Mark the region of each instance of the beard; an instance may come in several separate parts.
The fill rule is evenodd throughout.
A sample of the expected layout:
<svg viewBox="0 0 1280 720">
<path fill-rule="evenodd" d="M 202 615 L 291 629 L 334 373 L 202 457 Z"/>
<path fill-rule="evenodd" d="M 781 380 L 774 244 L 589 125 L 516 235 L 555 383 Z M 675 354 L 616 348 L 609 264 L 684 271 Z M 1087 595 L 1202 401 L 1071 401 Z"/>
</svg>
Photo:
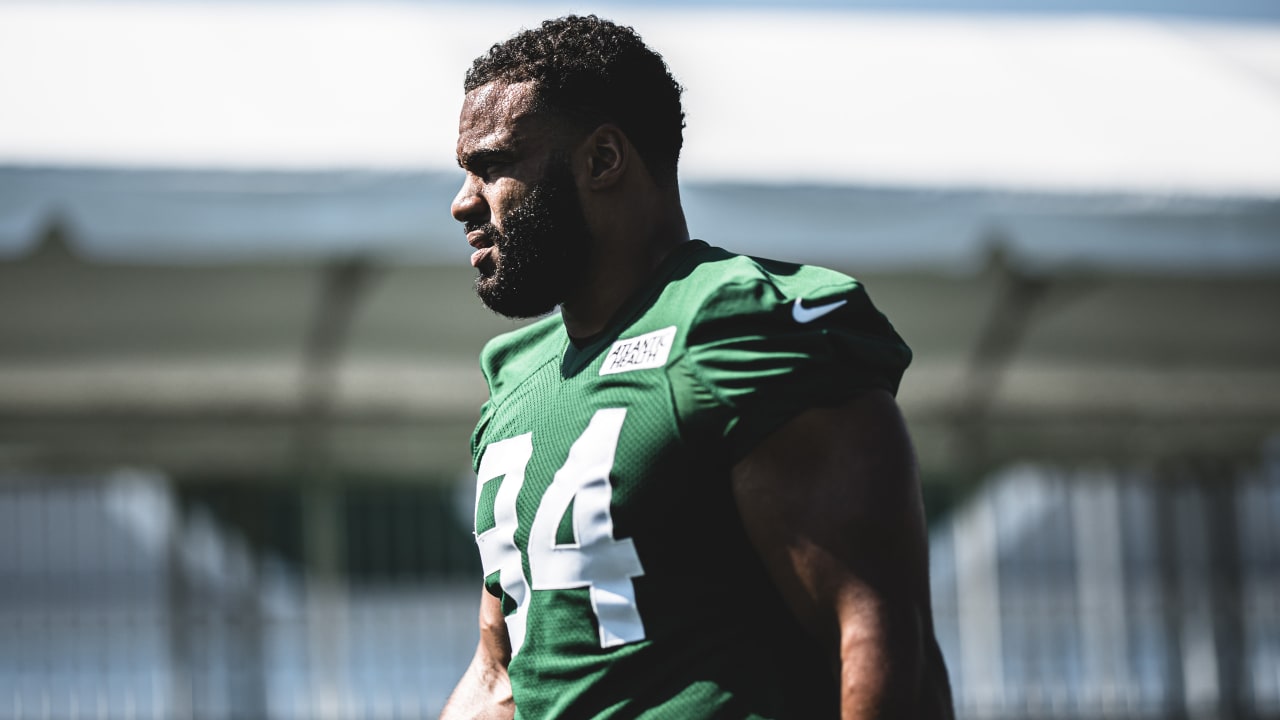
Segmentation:
<svg viewBox="0 0 1280 720">
<path fill-rule="evenodd" d="M 477 294 L 483 303 L 494 312 L 510 318 L 531 318 L 549 313 L 569 295 L 584 284 L 592 241 L 567 161 L 553 163 L 542 179 L 533 185 L 523 202 L 503 219 L 504 231 L 499 231 L 491 222 L 480 227 L 498 250 L 492 262 L 481 263 L 475 285 Z"/>
</svg>

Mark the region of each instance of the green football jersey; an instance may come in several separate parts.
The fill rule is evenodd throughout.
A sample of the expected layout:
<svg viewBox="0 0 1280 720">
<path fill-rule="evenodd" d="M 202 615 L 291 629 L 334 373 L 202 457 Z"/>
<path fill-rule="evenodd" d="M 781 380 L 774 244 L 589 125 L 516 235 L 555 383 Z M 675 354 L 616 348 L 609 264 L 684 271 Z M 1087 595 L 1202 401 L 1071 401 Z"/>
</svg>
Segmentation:
<svg viewBox="0 0 1280 720">
<path fill-rule="evenodd" d="M 855 280 L 831 270 L 744 257 L 693 240 L 672 252 L 648 284 L 622 307 L 604 332 L 581 346 L 571 342 L 558 315 L 491 340 L 480 358 L 491 391 L 471 442 L 477 477 L 476 530 L 488 591 L 501 599 L 514 653 L 508 668 L 519 718 L 814 718 L 838 716 L 838 690 L 827 657 L 789 613 L 744 532 L 732 494 L 730 468 L 768 434 L 806 408 L 834 405 L 861 389 L 882 388 L 894 393 L 911 352 Z"/>
</svg>

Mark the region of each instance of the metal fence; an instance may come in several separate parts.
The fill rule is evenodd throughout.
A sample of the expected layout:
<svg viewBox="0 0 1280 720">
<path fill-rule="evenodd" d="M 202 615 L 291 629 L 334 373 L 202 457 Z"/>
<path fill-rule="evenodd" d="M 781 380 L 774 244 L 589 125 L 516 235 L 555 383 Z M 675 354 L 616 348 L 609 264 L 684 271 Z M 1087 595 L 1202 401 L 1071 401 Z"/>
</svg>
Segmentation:
<svg viewBox="0 0 1280 720">
<path fill-rule="evenodd" d="M 121 471 L 101 475 L 0 478 L 0 718 L 434 718 L 475 647 L 479 570 L 469 532 L 469 484 L 348 483 L 332 485 L 179 483 L 155 472 Z M 962 718 L 1256 718 L 1280 716 L 1280 451 L 1248 465 L 1193 463 L 1140 471 L 1058 469 L 1026 464 L 1001 471 L 949 516 L 936 521 L 931 536 L 935 613 Z"/>
<path fill-rule="evenodd" d="M 453 512 L 449 494 L 433 488 L 398 485 L 329 488 L 329 492 L 293 487 L 178 487 L 159 474 L 129 471 L 97 477 L 9 478 L 0 489 L 0 718 L 411 718 L 435 716 L 475 646 L 479 570 L 468 534 Z M 337 557 L 324 557 L 324 547 L 338 550 Z"/>
<path fill-rule="evenodd" d="M 948 659 L 960 715 L 972 718 L 1256 718 L 1280 716 L 1280 455 L 1273 451 L 1258 464 L 1195 461 L 1125 473 L 1113 469 L 1065 470 L 1029 465 L 1010 468 L 991 479 L 983 490 L 934 529 L 931 536 L 933 594 L 941 644 Z"/>
</svg>

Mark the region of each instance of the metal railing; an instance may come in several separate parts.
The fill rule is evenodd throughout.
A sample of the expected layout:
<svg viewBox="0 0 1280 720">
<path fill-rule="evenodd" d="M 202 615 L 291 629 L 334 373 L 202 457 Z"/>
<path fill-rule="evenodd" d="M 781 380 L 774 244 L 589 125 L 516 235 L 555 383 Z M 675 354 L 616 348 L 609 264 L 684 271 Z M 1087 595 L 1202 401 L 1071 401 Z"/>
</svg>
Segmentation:
<svg viewBox="0 0 1280 720">
<path fill-rule="evenodd" d="M 480 572 L 469 532 L 469 498 L 444 484 L 360 483 L 326 486 L 181 484 L 154 472 L 123 471 L 94 476 L 9 477 L 0 481 L 0 720 L 50 718 L 434 718 L 474 649 Z M 1191 463 L 1149 471 L 1067 470 L 1028 465 L 1005 469 L 932 530 L 931 541 L 934 611 L 961 718 L 1259 718 L 1280 715 L 1280 457 L 1279 453 L 1252 465 Z"/>
</svg>

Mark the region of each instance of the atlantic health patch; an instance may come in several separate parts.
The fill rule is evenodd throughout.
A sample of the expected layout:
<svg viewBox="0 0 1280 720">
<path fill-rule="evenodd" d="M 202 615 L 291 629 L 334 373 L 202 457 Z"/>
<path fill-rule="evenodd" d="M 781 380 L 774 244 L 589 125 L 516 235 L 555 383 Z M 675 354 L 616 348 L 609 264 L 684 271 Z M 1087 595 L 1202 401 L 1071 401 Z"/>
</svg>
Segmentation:
<svg viewBox="0 0 1280 720">
<path fill-rule="evenodd" d="M 677 327 L 673 325 L 665 328 L 632 338 L 620 339 L 615 342 L 605 357 L 599 373 L 601 376 L 639 370 L 663 367 L 667 362 Z"/>
</svg>

